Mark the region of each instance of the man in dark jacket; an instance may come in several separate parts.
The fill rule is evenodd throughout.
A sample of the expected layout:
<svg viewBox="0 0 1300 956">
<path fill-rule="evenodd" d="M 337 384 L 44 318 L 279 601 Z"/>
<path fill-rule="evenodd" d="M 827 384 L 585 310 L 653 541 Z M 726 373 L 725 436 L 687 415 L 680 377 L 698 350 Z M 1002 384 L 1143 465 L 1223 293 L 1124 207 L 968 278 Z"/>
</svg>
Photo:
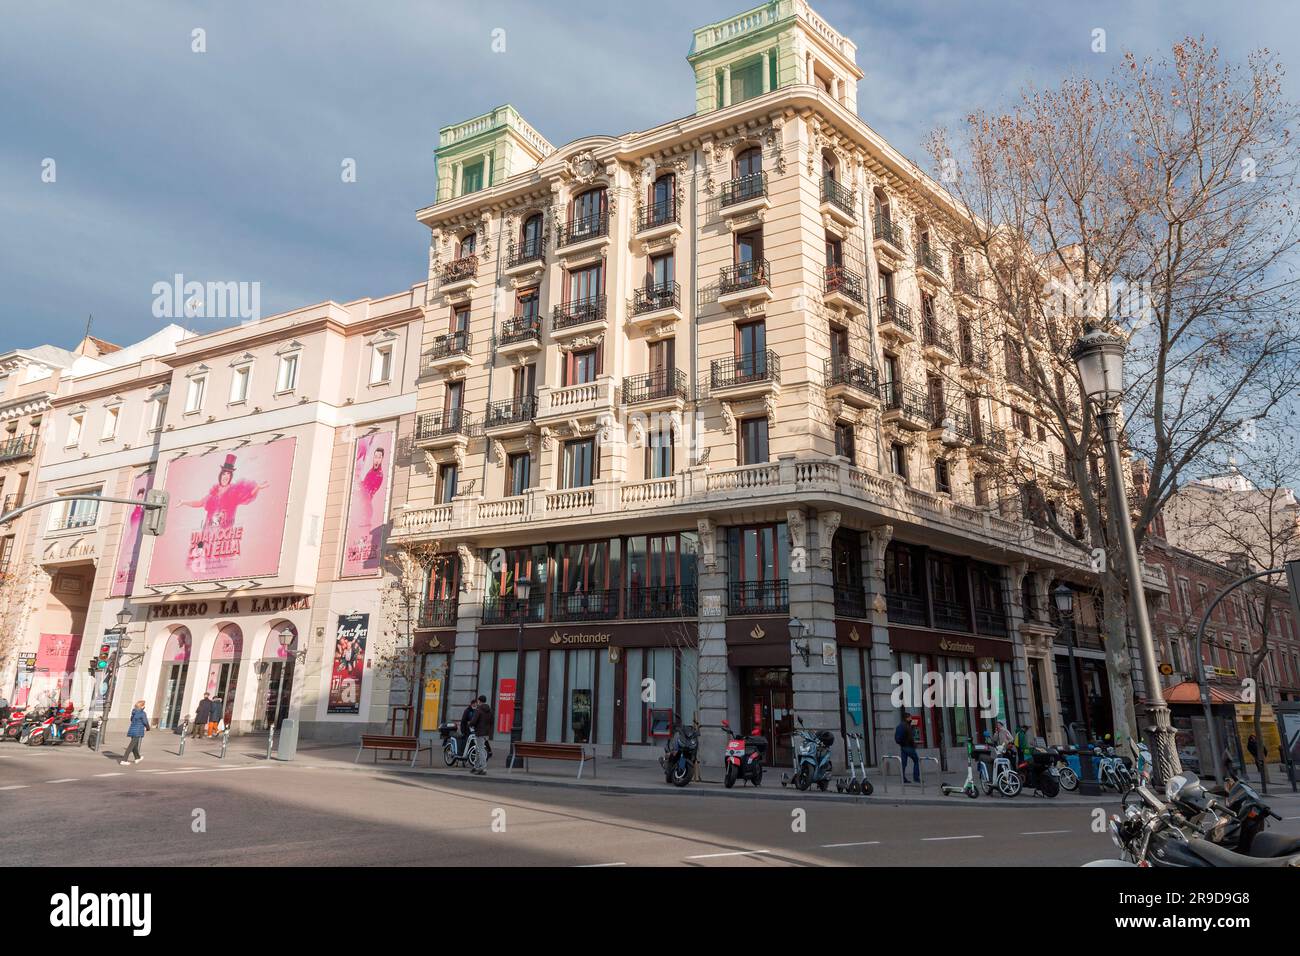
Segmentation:
<svg viewBox="0 0 1300 956">
<path fill-rule="evenodd" d="M 914 729 L 906 710 L 902 710 L 900 720 L 895 731 L 895 742 L 900 746 L 900 775 L 905 782 L 907 764 L 910 759 L 913 765 L 913 778 L 914 782 L 920 783 L 919 758 L 915 743 Z"/>
<path fill-rule="evenodd" d="M 473 717 L 472 728 L 476 741 L 476 750 L 475 765 L 471 771 L 477 774 L 485 776 L 487 760 L 489 755 L 490 740 L 493 727 L 493 712 L 485 696 L 479 696 Z"/>
<path fill-rule="evenodd" d="M 203 736 L 210 718 L 212 707 L 212 702 L 209 694 L 205 693 L 197 706 L 194 722 L 190 736 L 197 738 Z"/>
<path fill-rule="evenodd" d="M 471 698 L 471 700 L 463 712 L 459 722 L 458 745 L 458 753 L 464 754 L 467 745 L 468 737 L 470 732 L 477 703 L 477 699 Z"/>
</svg>

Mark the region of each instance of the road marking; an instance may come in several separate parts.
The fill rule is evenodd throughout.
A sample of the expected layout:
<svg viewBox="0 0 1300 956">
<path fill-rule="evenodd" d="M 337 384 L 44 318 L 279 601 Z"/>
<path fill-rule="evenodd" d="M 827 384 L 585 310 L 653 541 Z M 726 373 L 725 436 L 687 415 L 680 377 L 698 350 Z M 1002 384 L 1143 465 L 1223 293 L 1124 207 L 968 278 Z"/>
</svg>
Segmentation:
<svg viewBox="0 0 1300 956">
<path fill-rule="evenodd" d="M 71 782 L 76 782 L 77 778 L 61 778 L 57 779 L 46 781 L 46 783 L 51 784 L 55 784 Z"/>
<path fill-rule="evenodd" d="M 580 865 L 575 865 L 579 868 L 597 868 L 623 866 L 628 865 L 624 862 L 612 862 L 610 863 L 584 864 Z"/>
<path fill-rule="evenodd" d="M 922 838 L 922 842 L 937 841 L 964 840 L 971 839 L 978 839 L 983 838 L 983 835 L 963 835 L 961 836 L 933 837 L 929 838 Z"/>
<path fill-rule="evenodd" d="M 29 785 L 10 785 L 8 786 L 0 787 L 0 791 L 8 791 L 27 788 Z"/>
<path fill-rule="evenodd" d="M 1022 832 L 1018 835 L 1045 835 L 1069 833 L 1069 830 L 1061 829 L 1063 830 L 1035 831 L 1030 831 Z"/>
<path fill-rule="evenodd" d="M 211 768 L 202 768 L 171 770 L 156 770 L 147 772 L 154 772 L 166 775 L 219 772 L 230 772 L 246 770 L 259 770 L 268 769 L 268 765 L 253 765 L 251 766 L 221 767 Z"/>
<path fill-rule="evenodd" d="M 717 858 L 749 855 L 764 854 L 772 852 L 763 848 L 759 850 L 727 852 L 689 856 L 684 859 L 688 860 Z"/>
<path fill-rule="evenodd" d="M 92 775 L 99 778 L 117 776 L 123 774 L 120 772 L 109 772 Z"/>
<path fill-rule="evenodd" d="M 838 843 L 820 845 L 823 848 L 834 848 L 875 845 L 879 845 L 880 841 L 866 841 L 862 842 Z"/>
<path fill-rule="evenodd" d="M 1288 816 L 1283 818 L 1284 821 L 1296 820 L 1300 820 L 1300 816 Z"/>
</svg>

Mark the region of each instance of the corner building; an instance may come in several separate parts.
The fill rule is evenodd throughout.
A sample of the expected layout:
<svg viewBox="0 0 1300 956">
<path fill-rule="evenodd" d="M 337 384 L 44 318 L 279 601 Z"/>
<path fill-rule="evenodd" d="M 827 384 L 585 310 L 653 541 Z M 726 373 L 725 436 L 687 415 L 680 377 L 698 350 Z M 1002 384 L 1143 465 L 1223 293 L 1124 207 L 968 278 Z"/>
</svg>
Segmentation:
<svg viewBox="0 0 1300 956">
<path fill-rule="evenodd" d="M 451 674 L 441 707 L 451 715 L 478 692 L 509 713 L 514 691 L 522 695 L 524 739 L 592 743 L 600 754 L 647 758 L 660 750 L 672 716 L 701 723 L 705 754 L 720 748 L 722 719 L 741 730 L 760 723 L 774 764 L 788 764 L 795 714 L 810 727 L 867 734 L 870 761 L 894 751 L 890 675 L 899 670 L 982 670 L 1002 675 L 1006 718 L 1062 740 L 1050 626 L 1024 620 L 1046 615 L 1049 582 L 1091 580 L 1080 559 L 991 485 L 983 463 L 1013 454 L 1049 461 L 1061 450 L 1011 434 L 1008 394 L 1020 369 L 990 359 L 997 332 L 962 316 L 977 278 L 920 217 L 909 196 L 941 192 L 856 115 L 856 47 L 799 0 L 778 0 L 695 31 L 689 62 L 697 78 L 696 112 L 648 130 L 552 146 L 509 105 L 440 131 L 437 200 L 417 215 L 432 233 L 410 497 L 395 521 L 394 541 L 436 541 L 451 559 L 431 578 L 416 645 L 429 652 L 425 674 Z M 969 709 L 933 710 L 919 727 L 924 752 L 956 767 L 971 729 L 992 725 Z M 532 584 L 526 602 L 515 597 L 521 578 Z M 514 650 L 522 620 L 523 661 Z"/>
</svg>

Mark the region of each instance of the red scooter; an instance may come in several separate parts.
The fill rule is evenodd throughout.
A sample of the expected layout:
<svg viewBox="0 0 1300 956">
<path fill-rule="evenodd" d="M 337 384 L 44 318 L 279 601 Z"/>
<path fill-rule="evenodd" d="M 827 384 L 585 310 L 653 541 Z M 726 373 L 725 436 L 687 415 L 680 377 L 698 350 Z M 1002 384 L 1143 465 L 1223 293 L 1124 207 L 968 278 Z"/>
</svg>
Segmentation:
<svg viewBox="0 0 1300 956">
<path fill-rule="evenodd" d="M 728 735 L 729 740 L 724 751 L 724 785 L 728 788 L 732 788 L 738 779 L 746 780 L 757 786 L 761 785 L 763 770 L 763 761 L 767 748 L 766 738 L 761 735 L 760 728 L 755 727 L 751 734 L 743 737 L 736 737 L 725 719 L 721 725 Z"/>
</svg>

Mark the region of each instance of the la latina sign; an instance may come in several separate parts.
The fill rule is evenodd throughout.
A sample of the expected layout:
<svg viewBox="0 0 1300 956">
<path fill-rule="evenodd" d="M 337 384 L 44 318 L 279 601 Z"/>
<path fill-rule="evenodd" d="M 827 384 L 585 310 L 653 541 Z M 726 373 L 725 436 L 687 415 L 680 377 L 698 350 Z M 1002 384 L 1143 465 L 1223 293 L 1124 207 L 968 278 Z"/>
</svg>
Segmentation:
<svg viewBox="0 0 1300 956">
<path fill-rule="evenodd" d="M 224 599 L 212 602 L 206 601 L 182 602 L 152 605 L 149 614 L 149 620 L 206 617 L 211 612 L 221 616 L 252 614 L 278 613 L 310 609 L 310 597 L 302 595 L 261 596 L 244 599 Z"/>
</svg>

